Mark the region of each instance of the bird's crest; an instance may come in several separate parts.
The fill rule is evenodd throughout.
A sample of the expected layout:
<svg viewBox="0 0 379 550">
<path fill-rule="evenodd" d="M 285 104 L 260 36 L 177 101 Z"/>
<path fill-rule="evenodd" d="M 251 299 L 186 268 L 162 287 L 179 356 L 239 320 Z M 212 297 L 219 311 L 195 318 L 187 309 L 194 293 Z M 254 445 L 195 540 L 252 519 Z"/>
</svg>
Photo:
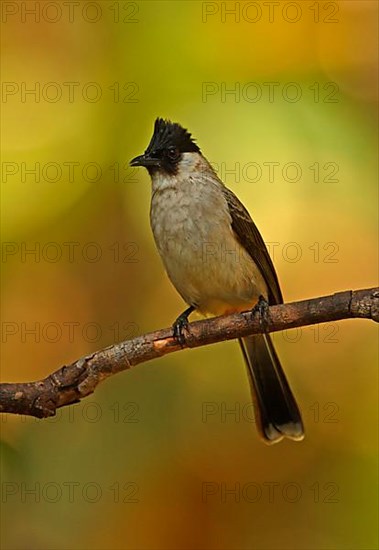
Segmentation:
<svg viewBox="0 0 379 550">
<path fill-rule="evenodd" d="M 188 131 L 179 124 L 161 118 L 157 118 L 154 127 L 154 132 L 146 152 L 147 153 L 168 148 L 172 146 L 178 148 L 181 153 L 188 152 L 200 152 L 200 149 Z"/>
</svg>

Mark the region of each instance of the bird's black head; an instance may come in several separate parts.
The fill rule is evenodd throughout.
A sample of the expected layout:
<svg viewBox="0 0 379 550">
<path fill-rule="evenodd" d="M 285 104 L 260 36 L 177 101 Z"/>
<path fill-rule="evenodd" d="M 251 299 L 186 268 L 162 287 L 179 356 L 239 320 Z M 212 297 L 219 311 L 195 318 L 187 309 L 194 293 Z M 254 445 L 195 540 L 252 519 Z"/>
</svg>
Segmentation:
<svg viewBox="0 0 379 550">
<path fill-rule="evenodd" d="M 158 117 L 155 122 L 154 131 L 152 138 L 144 154 L 133 159 L 130 163 L 131 166 L 145 166 L 151 174 L 157 170 L 162 170 L 173 175 L 177 172 L 177 168 L 183 153 L 200 152 L 200 149 L 194 141 L 189 132 L 179 124 Z"/>
</svg>

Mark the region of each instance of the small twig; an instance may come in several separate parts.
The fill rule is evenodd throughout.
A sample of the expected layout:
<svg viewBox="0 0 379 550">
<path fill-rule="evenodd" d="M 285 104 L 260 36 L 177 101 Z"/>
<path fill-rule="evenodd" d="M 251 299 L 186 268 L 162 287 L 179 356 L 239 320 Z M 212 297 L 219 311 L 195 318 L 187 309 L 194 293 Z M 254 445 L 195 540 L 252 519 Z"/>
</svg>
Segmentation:
<svg viewBox="0 0 379 550">
<path fill-rule="evenodd" d="M 155 358 L 184 349 L 173 337 L 171 329 L 164 329 L 113 345 L 84 357 L 67 366 L 62 367 L 42 380 L 28 383 L 0 383 L 0 412 L 29 415 L 41 418 L 55 415 L 58 408 L 76 403 L 93 392 L 98 384 L 110 376 Z M 379 322 L 379 288 L 341 292 L 329 296 L 269 307 L 266 331 L 273 332 L 298 327 L 350 318 L 365 318 Z M 262 332 L 260 320 L 252 317 L 250 312 L 246 312 L 199 321 L 190 324 L 186 333 L 184 348 L 193 348 Z"/>
</svg>

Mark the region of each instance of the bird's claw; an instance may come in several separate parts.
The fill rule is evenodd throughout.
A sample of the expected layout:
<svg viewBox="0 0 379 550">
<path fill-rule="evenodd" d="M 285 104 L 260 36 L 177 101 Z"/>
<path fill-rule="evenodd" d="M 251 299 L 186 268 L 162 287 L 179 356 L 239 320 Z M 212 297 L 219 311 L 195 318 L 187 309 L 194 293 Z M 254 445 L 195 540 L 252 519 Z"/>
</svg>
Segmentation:
<svg viewBox="0 0 379 550">
<path fill-rule="evenodd" d="M 177 340 L 181 347 L 184 347 L 185 343 L 185 337 L 182 330 L 188 327 L 188 319 L 182 319 L 179 317 L 175 322 L 173 325 L 173 335 L 176 340 Z"/>
<path fill-rule="evenodd" d="M 269 305 L 266 299 L 261 295 L 260 294 L 257 304 L 252 308 L 251 312 L 252 320 L 257 314 L 259 317 L 260 324 L 262 329 L 266 330 L 266 329 L 268 325 L 268 317 Z"/>
<path fill-rule="evenodd" d="M 178 317 L 172 326 L 173 330 L 173 337 L 177 340 L 181 347 L 184 347 L 186 342 L 185 336 L 182 330 L 187 330 L 189 322 L 188 317 L 195 308 L 191 306 Z"/>
</svg>

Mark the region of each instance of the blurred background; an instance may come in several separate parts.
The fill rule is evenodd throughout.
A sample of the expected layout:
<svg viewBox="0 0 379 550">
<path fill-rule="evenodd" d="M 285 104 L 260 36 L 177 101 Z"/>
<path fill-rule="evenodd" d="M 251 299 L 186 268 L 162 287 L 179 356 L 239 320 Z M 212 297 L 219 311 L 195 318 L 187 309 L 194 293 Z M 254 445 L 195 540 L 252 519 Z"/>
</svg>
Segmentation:
<svg viewBox="0 0 379 550">
<path fill-rule="evenodd" d="M 28 2 L 2 2 L 2 382 L 39 380 L 63 365 L 112 343 L 170 325 L 185 307 L 163 270 L 149 227 L 150 180 L 146 171 L 128 168 L 128 161 L 147 147 L 156 116 L 167 117 L 188 127 L 222 178 L 248 208 L 266 240 L 277 269 L 286 302 L 377 285 L 377 1 L 310 2 Z M 304 416 L 307 437 L 302 443 L 284 442 L 269 448 L 258 439 L 251 413 L 247 380 L 238 344 L 230 342 L 174 354 L 111 378 L 82 403 L 59 411 L 57 417 L 43 421 L 7 415 L 1 419 L 2 549 L 311 549 L 377 549 L 377 439 L 378 431 L 377 328 L 369 321 L 351 320 L 275 334 L 276 346 Z"/>
</svg>

